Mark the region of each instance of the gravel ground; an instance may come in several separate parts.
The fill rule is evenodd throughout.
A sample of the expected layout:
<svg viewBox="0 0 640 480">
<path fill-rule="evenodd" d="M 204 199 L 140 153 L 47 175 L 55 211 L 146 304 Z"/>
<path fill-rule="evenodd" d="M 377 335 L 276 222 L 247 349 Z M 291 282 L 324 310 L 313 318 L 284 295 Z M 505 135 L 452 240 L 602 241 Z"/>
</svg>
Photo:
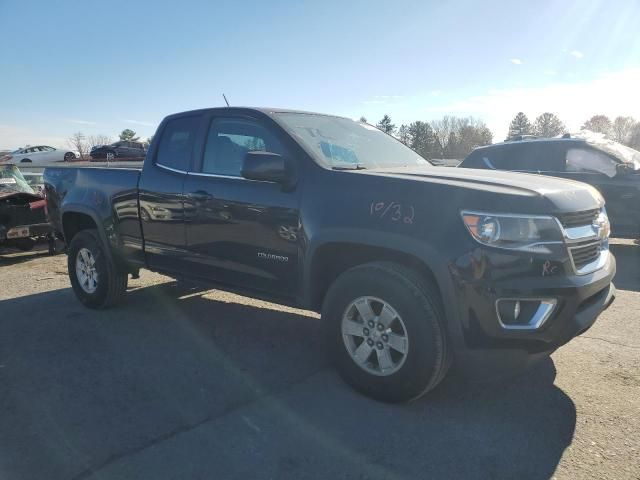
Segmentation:
<svg viewBox="0 0 640 480">
<path fill-rule="evenodd" d="M 433 394 L 409 405 L 395 406 L 378 403 L 352 392 L 327 365 L 320 346 L 318 315 L 220 292 L 179 289 L 169 278 L 147 272 L 132 282 L 124 305 L 96 313 L 80 306 L 69 287 L 65 255 L 7 254 L 0 257 L 0 471 L 1 479 L 250 478 L 556 478 L 639 479 L 640 471 L 640 248 L 626 241 L 613 246 L 619 264 L 617 300 L 592 329 L 555 353 L 551 359 L 510 382 L 490 385 L 469 385 L 452 375 Z"/>
</svg>

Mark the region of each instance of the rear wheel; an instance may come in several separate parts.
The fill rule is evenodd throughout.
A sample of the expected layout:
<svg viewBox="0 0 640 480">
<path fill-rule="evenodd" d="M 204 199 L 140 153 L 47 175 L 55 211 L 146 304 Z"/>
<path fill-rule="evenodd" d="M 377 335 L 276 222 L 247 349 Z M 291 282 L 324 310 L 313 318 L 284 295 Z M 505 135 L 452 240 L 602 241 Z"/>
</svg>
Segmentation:
<svg viewBox="0 0 640 480">
<path fill-rule="evenodd" d="M 30 159 L 26 158 L 24 159 L 23 160 L 22 158 L 21 163 L 32 163 L 32 161 Z"/>
<path fill-rule="evenodd" d="M 356 389 L 376 399 L 391 402 L 411 401 L 432 389 L 444 378 L 450 363 L 438 292 L 433 286 L 423 280 L 414 272 L 397 264 L 381 262 L 355 267 L 342 274 L 329 289 L 323 305 L 322 314 L 330 353 L 341 376 Z"/>
<path fill-rule="evenodd" d="M 83 230 L 74 236 L 69 246 L 68 257 L 68 273 L 74 291 L 79 300 L 86 306 L 90 308 L 104 308 L 118 303 L 122 298 L 126 290 L 128 279 L 127 273 L 119 271 L 116 266 L 107 256 L 96 230 Z"/>
<path fill-rule="evenodd" d="M 76 158 L 75 154 L 71 152 L 67 152 L 66 154 L 65 152 L 64 158 L 63 158 L 65 162 L 70 162 L 76 159 Z"/>
<path fill-rule="evenodd" d="M 115 152 L 113 151 L 108 151 L 106 154 L 106 159 L 107 161 L 111 161 L 115 160 L 116 156 L 117 156 Z"/>
</svg>

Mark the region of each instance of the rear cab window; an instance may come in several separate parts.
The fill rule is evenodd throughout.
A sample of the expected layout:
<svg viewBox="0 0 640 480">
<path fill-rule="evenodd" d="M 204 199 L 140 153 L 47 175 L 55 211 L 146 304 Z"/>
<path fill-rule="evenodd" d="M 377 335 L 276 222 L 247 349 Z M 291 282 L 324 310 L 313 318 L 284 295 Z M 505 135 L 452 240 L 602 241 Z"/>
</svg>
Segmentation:
<svg viewBox="0 0 640 480">
<path fill-rule="evenodd" d="M 201 116 L 186 116 L 173 119 L 167 121 L 164 127 L 156 155 L 155 163 L 160 166 L 185 172 L 189 169 L 192 153 L 200 121 Z"/>
</svg>

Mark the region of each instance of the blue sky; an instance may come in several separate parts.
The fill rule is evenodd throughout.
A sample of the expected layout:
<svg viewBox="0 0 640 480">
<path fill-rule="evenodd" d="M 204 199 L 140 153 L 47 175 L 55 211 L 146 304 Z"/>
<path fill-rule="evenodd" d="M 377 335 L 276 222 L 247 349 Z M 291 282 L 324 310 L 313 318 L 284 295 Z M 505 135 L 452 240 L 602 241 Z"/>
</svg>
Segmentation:
<svg viewBox="0 0 640 480">
<path fill-rule="evenodd" d="M 0 148 L 42 143 L 62 145 L 73 131 L 114 136 L 124 128 L 132 128 L 144 137 L 151 135 L 164 115 L 182 110 L 221 105 L 223 91 L 234 105 L 289 107 L 358 117 L 364 115 L 373 123 L 387 112 L 396 123 L 436 119 L 446 114 L 471 115 L 485 119 L 499 141 L 505 135 L 509 120 L 521 109 L 532 118 L 546 110 L 554 111 L 574 130 L 592 113 L 635 115 L 640 120 L 640 2 L 636 0 L 538 0 L 534 2 L 462 1 L 261 1 L 48 1 L 0 0 L 0 18 L 3 40 L 0 44 Z"/>
</svg>

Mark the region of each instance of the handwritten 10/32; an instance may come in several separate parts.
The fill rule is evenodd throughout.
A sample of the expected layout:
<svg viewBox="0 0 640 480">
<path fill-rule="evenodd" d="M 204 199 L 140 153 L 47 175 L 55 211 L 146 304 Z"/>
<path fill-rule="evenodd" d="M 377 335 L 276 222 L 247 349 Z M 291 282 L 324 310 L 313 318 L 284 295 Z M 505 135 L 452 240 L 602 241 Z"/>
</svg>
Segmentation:
<svg viewBox="0 0 640 480">
<path fill-rule="evenodd" d="M 370 213 L 372 217 L 388 220 L 392 222 L 401 222 L 405 224 L 413 224 L 415 213 L 415 208 L 411 205 L 405 205 L 401 203 L 393 201 L 391 202 L 375 201 L 370 204 Z"/>
</svg>

